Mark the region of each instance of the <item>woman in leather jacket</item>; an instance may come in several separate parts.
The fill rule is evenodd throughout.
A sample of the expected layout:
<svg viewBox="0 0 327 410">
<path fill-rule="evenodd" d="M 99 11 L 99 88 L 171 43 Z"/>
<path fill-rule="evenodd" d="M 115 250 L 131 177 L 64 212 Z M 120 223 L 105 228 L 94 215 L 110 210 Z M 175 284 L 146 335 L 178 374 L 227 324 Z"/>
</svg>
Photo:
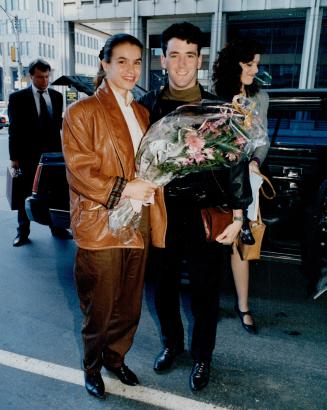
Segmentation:
<svg viewBox="0 0 327 410">
<path fill-rule="evenodd" d="M 74 271 L 80 305 L 84 318 L 82 332 L 84 347 L 83 365 L 86 391 L 99 399 L 105 399 L 105 390 L 101 372 L 102 366 L 117 376 L 122 383 L 133 386 L 139 383 L 138 378 L 125 364 L 125 356 L 132 344 L 140 317 L 145 265 L 151 227 L 152 240 L 156 246 L 164 246 L 165 220 L 165 209 L 161 191 L 153 184 L 135 177 L 135 155 L 140 141 L 148 126 L 148 113 L 146 109 L 134 101 L 131 91 L 140 77 L 141 69 L 142 44 L 134 37 L 127 34 L 117 34 L 109 37 L 99 56 L 101 60 L 96 93 L 73 104 L 66 111 L 63 126 L 63 148 L 70 191 L 71 225 L 77 248 Z M 149 207 L 142 207 L 142 217 L 139 229 L 129 230 L 127 239 L 113 233 L 109 228 L 110 211 L 124 197 L 146 202 L 155 193 L 155 203 Z"/>
</svg>

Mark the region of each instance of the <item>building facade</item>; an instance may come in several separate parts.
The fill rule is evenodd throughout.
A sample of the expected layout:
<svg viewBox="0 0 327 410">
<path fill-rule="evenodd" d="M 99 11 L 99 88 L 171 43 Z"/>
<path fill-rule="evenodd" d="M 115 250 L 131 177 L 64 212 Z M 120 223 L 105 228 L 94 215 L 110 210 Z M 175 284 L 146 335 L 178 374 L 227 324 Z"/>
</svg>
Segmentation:
<svg viewBox="0 0 327 410">
<path fill-rule="evenodd" d="M 98 65 L 98 53 L 108 35 L 120 32 L 127 32 L 139 38 L 145 46 L 143 72 L 140 85 L 147 89 L 159 87 L 165 82 L 165 74 L 160 65 L 160 33 L 173 22 L 189 21 L 201 28 L 204 33 L 203 65 L 199 73 L 200 82 L 209 90 L 211 86 L 211 68 L 218 52 L 226 42 L 233 38 L 246 36 L 258 39 L 265 45 L 265 51 L 261 59 L 261 70 L 272 75 L 272 87 L 311 88 L 327 88 L 327 0 L 57 0 L 0 0 L 0 100 L 6 100 L 10 92 L 23 86 L 28 82 L 27 68 L 30 61 L 41 56 L 53 66 L 52 80 L 62 75 L 75 75 L 95 76 Z"/>
<path fill-rule="evenodd" d="M 0 0 L 0 100 L 7 101 L 9 93 L 17 89 L 24 87 L 29 83 L 28 66 L 30 62 L 39 57 L 49 62 L 52 68 L 51 80 L 54 80 L 62 75 L 67 74 L 65 68 L 67 64 L 66 59 L 71 58 L 75 65 L 74 72 L 79 75 L 93 76 L 97 69 L 99 48 L 102 47 L 103 39 L 108 35 L 78 23 L 65 26 L 63 15 L 64 8 L 63 1 L 49 0 Z M 69 36 L 74 36 L 73 48 L 72 53 L 65 50 L 65 31 L 67 27 L 70 29 Z"/>
<path fill-rule="evenodd" d="M 147 88 L 159 87 L 164 80 L 164 74 L 160 66 L 160 33 L 174 21 L 189 21 L 199 26 L 205 34 L 204 63 L 199 75 L 200 81 L 210 89 L 211 68 L 218 52 L 229 39 L 242 36 L 257 38 L 265 45 L 265 52 L 262 58 L 262 69 L 272 75 L 272 87 L 310 88 L 315 87 L 327 87 L 327 0 L 64 0 L 64 18 L 66 26 L 76 22 L 90 24 L 97 23 L 105 32 L 113 34 L 118 31 L 126 31 L 138 37 L 146 45 L 144 71 L 141 85 Z M 69 36 L 65 41 L 74 42 L 73 36 Z M 74 67 L 65 67 L 72 71 Z"/>
</svg>

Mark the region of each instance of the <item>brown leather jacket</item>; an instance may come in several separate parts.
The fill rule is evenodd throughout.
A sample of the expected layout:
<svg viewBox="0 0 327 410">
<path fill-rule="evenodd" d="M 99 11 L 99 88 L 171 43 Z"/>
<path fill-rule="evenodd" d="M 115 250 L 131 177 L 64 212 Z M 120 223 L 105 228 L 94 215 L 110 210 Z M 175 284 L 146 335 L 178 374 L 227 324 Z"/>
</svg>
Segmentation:
<svg viewBox="0 0 327 410">
<path fill-rule="evenodd" d="M 122 190 L 126 182 L 134 178 L 135 172 L 134 152 L 131 137 L 125 119 L 107 82 L 104 80 L 94 95 L 72 104 L 66 111 L 63 124 L 63 150 L 67 171 L 67 177 L 70 190 L 71 225 L 76 243 L 80 248 L 95 250 L 110 248 L 143 248 L 144 244 L 140 233 L 137 229 L 128 245 L 124 244 L 118 237 L 113 237 L 108 228 L 108 209 L 118 202 Z M 150 219 L 152 243 L 157 247 L 164 247 L 164 243 L 167 221 L 162 189 L 157 189 L 155 197 L 155 204 L 150 206 Z M 132 107 L 143 132 L 148 128 L 148 111 L 143 107 L 133 100 Z"/>
</svg>

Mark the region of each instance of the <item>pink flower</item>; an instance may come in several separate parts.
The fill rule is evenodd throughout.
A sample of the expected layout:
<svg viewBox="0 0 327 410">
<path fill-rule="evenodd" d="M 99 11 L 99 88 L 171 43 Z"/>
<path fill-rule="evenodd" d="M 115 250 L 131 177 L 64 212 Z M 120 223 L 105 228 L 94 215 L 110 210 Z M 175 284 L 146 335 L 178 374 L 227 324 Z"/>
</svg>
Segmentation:
<svg viewBox="0 0 327 410">
<path fill-rule="evenodd" d="M 241 135 L 238 135 L 235 141 L 236 144 L 238 145 L 242 145 L 246 143 L 246 139 Z"/>
<path fill-rule="evenodd" d="M 231 160 L 231 162 L 236 160 L 237 159 L 237 155 L 235 153 L 229 152 L 226 154 L 226 158 L 227 157 L 230 162 Z"/>
<path fill-rule="evenodd" d="M 197 133 L 196 131 L 188 131 L 185 136 L 185 143 L 189 150 L 193 152 L 199 152 L 204 147 L 205 143 L 204 139 L 200 138 Z"/>
<path fill-rule="evenodd" d="M 210 160 L 214 160 L 214 157 L 213 152 L 214 154 L 214 149 L 212 148 L 207 148 L 203 150 L 203 154 L 207 157 L 206 158 Z"/>
<path fill-rule="evenodd" d="M 205 156 L 201 153 L 195 153 L 194 158 L 195 162 L 198 164 L 205 161 Z"/>
</svg>

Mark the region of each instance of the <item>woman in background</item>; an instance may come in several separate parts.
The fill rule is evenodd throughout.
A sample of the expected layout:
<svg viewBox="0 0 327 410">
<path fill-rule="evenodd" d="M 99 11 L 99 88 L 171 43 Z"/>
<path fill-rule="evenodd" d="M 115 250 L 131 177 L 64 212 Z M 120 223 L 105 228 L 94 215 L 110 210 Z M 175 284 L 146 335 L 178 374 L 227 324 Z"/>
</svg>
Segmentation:
<svg viewBox="0 0 327 410">
<path fill-rule="evenodd" d="M 264 126 L 267 130 L 267 113 L 269 102 L 269 98 L 267 93 L 260 89 L 255 77 L 258 71 L 262 49 L 261 45 L 253 40 L 247 39 L 240 39 L 228 43 L 219 53 L 218 57 L 213 66 L 213 80 L 215 93 L 219 98 L 227 101 L 231 101 L 235 95 L 241 95 L 247 97 L 253 101 Z M 235 304 L 235 309 L 241 321 L 243 328 L 251 334 L 255 334 L 257 330 L 255 322 L 249 309 L 248 297 L 249 285 L 249 262 L 241 259 L 239 254 L 234 246 L 231 258 L 231 264 L 237 296 L 237 301 Z M 257 172 L 266 157 L 269 147 L 269 140 L 267 135 L 265 145 L 257 147 L 249 161 L 249 171 Z M 244 212 L 244 221 L 240 235 L 242 242 L 249 244 L 254 244 L 254 239 L 250 230 L 246 212 Z"/>
</svg>

